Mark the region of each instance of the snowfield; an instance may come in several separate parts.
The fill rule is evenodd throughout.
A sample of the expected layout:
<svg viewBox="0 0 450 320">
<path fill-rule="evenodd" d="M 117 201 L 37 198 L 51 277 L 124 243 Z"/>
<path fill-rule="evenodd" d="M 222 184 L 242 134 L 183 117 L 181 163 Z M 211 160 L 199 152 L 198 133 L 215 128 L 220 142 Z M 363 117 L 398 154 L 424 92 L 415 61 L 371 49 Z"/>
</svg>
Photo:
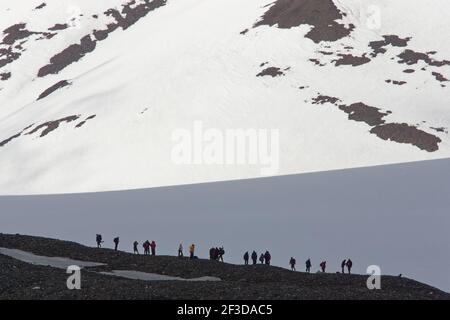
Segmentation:
<svg viewBox="0 0 450 320">
<path fill-rule="evenodd" d="M 32 0 L 11 2 L 0 9 L 0 194 L 32 194 L 85 192 L 140 188 L 261 177 L 259 165 L 178 165 L 172 160 L 173 132 L 179 129 L 191 130 L 195 121 L 201 121 L 204 127 L 220 130 L 235 129 L 278 129 L 279 135 L 279 175 L 450 157 L 448 129 L 450 125 L 450 47 L 448 43 L 450 24 L 447 15 L 450 5 L 447 0 L 435 0 L 432 5 L 422 0 L 296 0 L 117 0 L 99 1 L 63 0 L 59 1 Z"/>
<path fill-rule="evenodd" d="M 102 263 L 76 260 L 60 257 L 50 257 L 37 255 L 21 250 L 4 248 L 0 247 L 0 254 L 5 255 L 24 262 L 36 265 L 49 266 L 66 270 L 71 266 L 76 266 L 81 268 L 103 266 L 106 264 Z M 206 276 L 197 278 L 187 279 L 152 273 L 148 273 L 131 270 L 114 270 L 110 272 L 100 272 L 101 274 L 145 281 L 171 281 L 175 280 L 188 281 L 221 281 L 221 279 L 216 277 Z"/>
</svg>

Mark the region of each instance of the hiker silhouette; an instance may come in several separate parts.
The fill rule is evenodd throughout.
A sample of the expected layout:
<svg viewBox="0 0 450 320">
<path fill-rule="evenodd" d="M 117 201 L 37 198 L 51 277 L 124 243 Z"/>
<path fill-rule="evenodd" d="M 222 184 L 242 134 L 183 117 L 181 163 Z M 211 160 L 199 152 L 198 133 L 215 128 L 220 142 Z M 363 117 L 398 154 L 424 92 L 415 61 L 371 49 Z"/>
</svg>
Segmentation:
<svg viewBox="0 0 450 320">
<path fill-rule="evenodd" d="M 353 262 L 349 259 L 348 258 L 346 264 L 349 275 L 351 273 L 351 269 L 353 265 Z"/>
<path fill-rule="evenodd" d="M 257 263 L 258 256 L 256 252 L 257 251 L 253 251 L 251 256 L 253 264 L 254 265 L 258 264 Z"/>
<path fill-rule="evenodd" d="M 326 261 L 322 261 L 320 264 L 320 265 L 321 270 L 324 274 L 326 270 Z"/>
<path fill-rule="evenodd" d="M 296 271 L 295 264 L 296 266 L 296 262 L 295 258 L 291 257 L 289 263 L 291 267 L 292 272 L 293 271 Z"/>
<path fill-rule="evenodd" d="M 183 257 L 183 247 L 181 243 L 180 244 L 178 250 L 178 257 Z"/>
<path fill-rule="evenodd" d="M 149 255 L 150 253 L 150 244 L 149 240 L 146 240 L 143 244 L 144 251 L 144 255 Z"/>
<path fill-rule="evenodd" d="M 343 275 L 345 272 L 345 267 L 347 262 L 348 261 L 344 259 L 341 263 L 341 271 Z"/>
<path fill-rule="evenodd" d="M 218 249 L 213 247 L 211 248 L 210 248 L 209 252 L 210 260 L 216 260 L 218 255 Z"/>
<path fill-rule="evenodd" d="M 191 244 L 190 248 L 189 246 L 190 259 L 194 259 L 195 255 L 194 256 L 195 250 L 195 244 Z"/>
<path fill-rule="evenodd" d="M 156 255 L 156 242 L 154 241 L 152 241 L 150 245 L 151 251 L 151 253 L 153 256 Z"/>
<path fill-rule="evenodd" d="M 260 263 L 263 264 L 264 264 L 265 260 L 265 256 L 262 252 L 259 258 Z"/>
<path fill-rule="evenodd" d="M 306 268 L 306 272 L 309 273 L 310 273 L 312 265 L 311 262 L 310 258 L 305 262 Z"/>
<path fill-rule="evenodd" d="M 117 251 L 118 249 L 119 241 L 119 237 L 117 237 L 113 239 L 113 241 L 115 245 L 115 249 L 113 250 Z"/>
<path fill-rule="evenodd" d="M 265 264 L 268 265 L 270 265 L 271 257 L 271 253 L 270 255 L 269 251 L 266 251 L 264 255 Z"/>
<path fill-rule="evenodd" d="M 225 253 L 224 247 L 223 246 L 219 248 L 218 251 L 218 261 L 219 259 L 222 263 L 224 261 L 223 257 Z"/>
<path fill-rule="evenodd" d="M 139 254 L 138 247 L 138 243 L 139 245 L 138 241 L 134 241 L 133 246 L 134 255 L 135 254 Z"/>
<path fill-rule="evenodd" d="M 102 239 L 102 235 L 101 234 L 97 234 L 96 237 L 97 248 L 101 248 L 101 244 L 103 243 Z"/>
<path fill-rule="evenodd" d="M 245 253 L 243 257 L 244 261 L 245 266 L 246 265 L 250 264 L 249 263 L 249 255 L 248 251 L 246 252 Z"/>
</svg>

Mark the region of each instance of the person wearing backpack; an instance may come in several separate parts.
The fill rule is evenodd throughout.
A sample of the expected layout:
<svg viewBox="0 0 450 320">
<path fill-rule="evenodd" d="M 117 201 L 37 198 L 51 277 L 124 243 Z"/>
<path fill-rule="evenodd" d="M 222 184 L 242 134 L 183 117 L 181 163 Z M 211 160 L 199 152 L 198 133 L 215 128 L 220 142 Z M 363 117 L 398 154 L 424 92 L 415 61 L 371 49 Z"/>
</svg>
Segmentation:
<svg viewBox="0 0 450 320">
<path fill-rule="evenodd" d="M 97 234 L 96 237 L 97 248 L 101 248 L 101 244 L 103 243 L 102 239 L 102 235 L 101 234 Z"/>
<path fill-rule="evenodd" d="M 264 254 L 262 252 L 259 258 L 260 263 L 263 264 L 264 264 L 265 258 Z"/>
<path fill-rule="evenodd" d="M 223 256 L 225 253 L 224 247 L 223 246 L 219 248 L 218 251 L 218 260 L 221 260 L 219 261 L 224 262 L 223 257 Z"/>
<path fill-rule="evenodd" d="M 249 255 L 248 251 L 246 252 L 245 253 L 243 257 L 244 261 L 245 266 L 246 265 L 250 264 L 249 263 Z"/>
<path fill-rule="evenodd" d="M 264 255 L 265 263 L 266 265 L 270 265 L 271 257 L 270 253 L 268 252 L 270 251 L 266 251 Z"/>
<path fill-rule="evenodd" d="M 309 273 L 310 273 L 311 268 L 312 266 L 310 258 L 305 262 L 306 268 L 306 272 Z"/>
<path fill-rule="evenodd" d="M 348 271 L 349 275 L 351 273 L 351 269 L 353 264 L 351 260 L 349 258 L 346 263 L 346 264 Z"/>
<path fill-rule="evenodd" d="M 290 264 L 291 268 L 292 271 L 296 271 L 295 264 L 296 266 L 296 262 L 295 258 L 291 257 L 289 264 Z"/>
<path fill-rule="evenodd" d="M 144 251 L 144 255 L 148 255 L 150 252 L 150 244 L 149 240 L 147 240 L 143 243 Z"/>
<path fill-rule="evenodd" d="M 258 256 L 256 252 L 257 251 L 253 251 L 251 256 L 253 263 L 253 265 L 256 265 L 257 263 Z"/>
<path fill-rule="evenodd" d="M 320 267 L 323 273 L 325 273 L 326 269 L 326 261 L 322 261 L 320 264 Z"/>
<path fill-rule="evenodd" d="M 156 254 L 156 242 L 154 241 L 152 241 L 150 245 L 151 251 L 152 256 L 155 256 Z"/>
</svg>

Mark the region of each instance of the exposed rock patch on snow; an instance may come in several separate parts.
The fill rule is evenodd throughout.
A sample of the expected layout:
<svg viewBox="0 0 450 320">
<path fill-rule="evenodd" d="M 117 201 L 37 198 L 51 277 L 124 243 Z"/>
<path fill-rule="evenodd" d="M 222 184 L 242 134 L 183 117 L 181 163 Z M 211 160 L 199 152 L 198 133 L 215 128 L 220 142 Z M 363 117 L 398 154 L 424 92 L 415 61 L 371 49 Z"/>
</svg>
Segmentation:
<svg viewBox="0 0 450 320">
<path fill-rule="evenodd" d="M 41 68 L 38 73 L 38 77 L 44 77 L 50 74 L 56 74 L 58 73 L 69 65 L 78 61 L 84 57 L 85 55 L 94 51 L 98 41 L 103 41 L 113 32 L 120 28 L 125 30 L 137 22 L 144 17 L 150 12 L 166 4 L 166 0 L 144 0 L 141 3 L 137 4 L 135 0 L 131 0 L 122 6 L 121 10 L 113 9 L 108 9 L 103 15 L 114 17 L 115 22 L 107 24 L 106 29 L 98 30 L 94 30 L 92 35 L 87 35 L 82 38 L 81 39 L 79 44 L 73 44 L 51 58 L 49 64 Z"/>
<path fill-rule="evenodd" d="M 430 152 L 436 152 L 439 148 L 439 143 L 443 141 L 439 137 L 419 129 L 415 126 L 404 123 L 386 123 L 385 117 L 393 113 L 390 111 L 383 112 L 378 108 L 369 106 L 361 102 L 350 104 L 352 105 L 338 104 L 342 101 L 335 97 L 320 95 L 313 99 L 313 104 L 325 104 L 330 103 L 336 106 L 347 114 L 349 120 L 364 122 L 373 128 L 369 131 L 384 140 L 385 140 L 414 145 L 420 149 Z"/>
<path fill-rule="evenodd" d="M 295 1 L 287 0 L 277 0 L 263 16 L 261 20 L 254 25 L 254 27 L 265 25 L 273 26 L 275 25 L 279 28 L 291 28 L 306 24 L 312 26 L 312 30 L 307 33 L 306 37 L 317 43 L 325 41 L 336 41 L 349 35 L 353 29 L 354 25 L 347 26 L 337 21 L 342 19 L 344 14 L 338 9 L 332 0 L 299 0 Z"/>
<path fill-rule="evenodd" d="M 38 125 L 29 132 L 25 134 L 30 135 L 40 131 L 40 137 L 43 137 L 55 130 L 59 127 L 61 123 L 68 123 L 76 120 L 81 116 L 77 115 L 71 115 L 73 116 L 68 116 L 60 119 L 49 121 Z"/>
<path fill-rule="evenodd" d="M 9 72 L 5 72 L 0 74 L 0 79 L 1 81 L 5 81 L 9 79 L 11 77 L 11 73 Z"/>
<path fill-rule="evenodd" d="M 48 96 L 54 92 L 59 89 L 70 85 L 71 83 L 68 81 L 66 80 L 62 80 L 47 89 L 39 95 L 38 100 L 42 99 Z"/>
<path fill-rule="evenodd" d="M 268 67 L 257 74 L 257 77 L 271 76 L 272 77 L 284 76 L 285 74 L 280 68 L 276 67 Z"/>
<path fill-rule="evenodd" d="M 434 135 L 423 131 L 418 129 L 414 126 L 403 123 L 389 123 L 381 125 L 372 128 L 370 132 L 375 134 L 382 139 L 387 140 L 394 141 L 400 143 L 411 144 L 416 146 L 421 149 L 429 152 L 433 152 L 439 149 L 438 145 L 441 141 L 441 139 Z"/>
</svg>

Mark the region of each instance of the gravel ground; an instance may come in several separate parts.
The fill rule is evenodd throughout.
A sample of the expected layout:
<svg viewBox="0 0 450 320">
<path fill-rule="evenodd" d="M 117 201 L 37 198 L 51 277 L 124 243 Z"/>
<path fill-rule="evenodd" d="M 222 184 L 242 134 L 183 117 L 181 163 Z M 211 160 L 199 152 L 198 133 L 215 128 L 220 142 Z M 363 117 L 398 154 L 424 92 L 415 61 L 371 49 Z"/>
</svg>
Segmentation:
<svg viewBox="0 0 450 320">
<path fill-rule="evenodd" d="M 450 294 L 410 279 L 390 276 L 383 276 L 381 280 L 382 290 L 367 290 L 366 285 L 366 275 L 318 274 L 306 274 L 302 272 L 294 272 L 281 268 L 262 265 L 250 266 L 236 265 L 200 259 L 194 260 L 169 256 L 138 256 L 124 252 L 86 247 L 76 243 L 30 236 L 0 234 L 0 247 L 11 248 L 31 252 L 37 255 L 64 257 L 79 260 L 106 263 L 106 266 L 86 268 L 82 270 L 81 290 L 68 290 L 66 286 L 67 275 L 65 270 L 29 264 L 0 254 L 0 299 L 214 299 L 333 299 L 450 299 Z M 111 271 L 114 270 L 131 270 L 187 278 L 194 278 L 206 276 L 219 277 L 223 281 L 213 282 L 160 281 L 140 281 L 98 274 L 98 271 Z"/>
</svg>

